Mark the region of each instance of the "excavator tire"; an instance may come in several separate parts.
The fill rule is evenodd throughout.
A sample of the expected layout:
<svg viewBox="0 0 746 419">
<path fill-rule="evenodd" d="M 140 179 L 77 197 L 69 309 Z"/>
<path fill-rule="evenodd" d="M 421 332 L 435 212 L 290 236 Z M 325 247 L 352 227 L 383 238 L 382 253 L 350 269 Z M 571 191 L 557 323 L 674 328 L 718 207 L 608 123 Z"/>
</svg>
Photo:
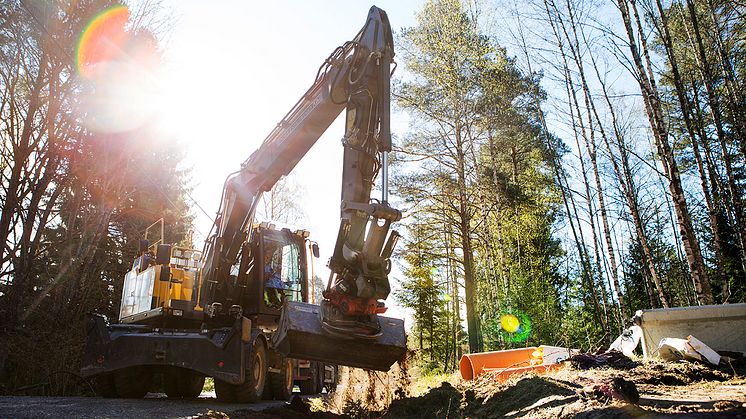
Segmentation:
<svg viewBox="0 0 746 419">
<path fill-rule="evenodd" d="M 219 402 L 226 403 L 234 403 L 237 401 L 236 390 L 236 385 L 231 384 L 217 379 L 214 380 L 215 386 L 216 397 Z"/>
<path fill-rule="evenodd" d="M 248 362 L 248 367 L 246 371 L 246 379 L 244 383 L 235 385 L 215 379 L 215 390 L 218 401 L 228 403 L 239 402 L 237 403 L 257 402 L 261 400 L 267 384 L 267 372 L 268 366 L 266 349 L 263 342 L 258 339 L 254 342 Z"/>
<path fill-rule="evenodd" d="M 322 364 L 316 363 L 312 363 L 313 367 L 309 371 L 310 375 L 309 379 L 300 381 L 299 384 L 301 394 L 306 395 L 310 395 L 318 393 L 320 388 L 319 385 L 319 367 Z"/>
<path fill-rule="evenodd" d="M 235 386 L 236 396 L 236 401 L 240 403 L 251 402 L 257 402 L 261 400 L 267 381 L 268 360 L 265 345 L 260 339 L 255 339 L 248 364 L 248 368 L 246 372 L 246 378 L 245 383 Z"/>
<path fill-rule="evenodd" d="M 123 398 L 142 398 L 147 394 L 151 386 L 152 380 L 152 373 L 147 367 L 141 366 L 137 366 L 119 370 L 114 373 L 114 383 L 117 395 Z"/>
<path fill-rule="evenodd" d="M 108 398 L 114 398 L 118 397 L 114 381 L 114 378 L 112 374 L 103 374 L 94 378 L 93 382 L 93 386 L 96 394 L 101 397 Z"/>
<path fill-rule="evenodd" d="M 193 399 L 199 397 L 204 386 L 205 378 L 204 376 L 193 371 L 181 368 L 172 368 L 164 373 L 164 388 L 165 392 L 169 398 L 180 399 Z"/>
<path fill-rule="evenodd" d="M 274 398 L 274 399 L 288 401 L 292 395 L 293 383 L 293 364 L 291 359 L 283 357 L 279 373 L 269 373 L 268 376 Z"/>
</svg>

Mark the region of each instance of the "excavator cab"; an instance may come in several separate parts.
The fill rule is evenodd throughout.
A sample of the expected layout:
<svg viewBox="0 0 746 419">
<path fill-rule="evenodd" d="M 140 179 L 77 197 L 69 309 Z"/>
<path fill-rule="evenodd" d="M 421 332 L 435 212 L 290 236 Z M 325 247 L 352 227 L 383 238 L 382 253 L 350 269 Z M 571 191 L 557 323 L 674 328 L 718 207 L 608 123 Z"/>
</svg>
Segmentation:
<svg viewBox="0 0 746 419">
<path fill-rule="evenodd" d="M 381 316 L 375 320 L 380 324 L 381 333 L 374 338 L 362 340 L 351 336 L 330 335 L 323 327 L 321 306 L 313 304 L 312 277 L 314 253 L 318 254 L 318 249 L 307 238 L 309 233 L 304 230 L 275 229 L 269 222 L 253 226 L 249 239 L 242 248 L 239 259 L 231 269 L 230 279 L 219 284 L 216 296 L 230 305 L 237 304 L 242 307 L 243 315 L 251 320 L 254 325 L 266 330 L 277 330 L 272 336 L 272 346 L 288 358 L 307 360 L 386 371 L 405 354 L 406 344 L 403 320 Z"/>
<path fill-rule="evenodd" d="M 275 231 L 263 236 L 262 245 L 263 271 L 262 279 L 263 289 L 262 295 L 265 308 L 281 310 L 284 300 L 300 302 L 306 301 L 307 293 L 307 284 L 305 271 L 306 259 L 304 252 L 305 247 L 301 241 L 293 237 L 294 233 L 285 230 L 279 232 Z"/>
<path fill-rule="evenodd" d="M 256 318 L 259 324 L 269 326 L 276 323 L 285 301 L 301 302 L 308 301 L 308 273 L 311 263 L 307 242 L 307 232 L 303 230 L 276 229 L 267 223 L 254 226 L 250 239 L 244 246 L 237 264 L 233 266 L 231 274 L 232 282 L 238 285 L 226 290 L 226 294 L 242 295 L 241 300 L 235 302 L 242 306 L 244 315 L 251 318 Z M 243 290 L 236 293 L 237 289 Z"/>
</svg>

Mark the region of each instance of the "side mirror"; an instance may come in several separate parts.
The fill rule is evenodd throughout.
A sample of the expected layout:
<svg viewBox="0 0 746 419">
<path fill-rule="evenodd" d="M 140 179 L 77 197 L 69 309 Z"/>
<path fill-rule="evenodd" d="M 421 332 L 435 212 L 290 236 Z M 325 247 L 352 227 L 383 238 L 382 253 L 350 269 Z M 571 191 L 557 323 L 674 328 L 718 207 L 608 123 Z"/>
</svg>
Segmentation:
<svg viewBox="0 0 746 419">
<path fill-rule="evenodd" d="M 319 258 L 319 248 L 318 243 L 314 242 L 311 245 L 311 247 L 312 253 L 315 258 Z"/>
</svg>

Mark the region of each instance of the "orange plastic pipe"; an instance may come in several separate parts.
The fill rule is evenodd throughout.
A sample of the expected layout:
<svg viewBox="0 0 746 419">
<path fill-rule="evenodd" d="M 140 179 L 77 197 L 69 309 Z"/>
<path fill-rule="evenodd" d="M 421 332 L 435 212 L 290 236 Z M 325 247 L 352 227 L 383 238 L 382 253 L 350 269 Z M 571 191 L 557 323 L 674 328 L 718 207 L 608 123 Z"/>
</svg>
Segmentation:
<svg viewBox="0 0 746 419">
<path fill-rule="evenodd" d="M 529 366 L 513 368 L 484 369 L 484 372 L 496 372 L 494 379 L 502 383 L 512 376 L 527 373 L 539 373 L 561 369 L 564 364 L 558 363 L 553 364 L 544 364 Z"/>
<path fill-rule="evenodd" d="M 470 380 L 490 370 L 501 369 L 516 369 L 524 367 L 531 367 L 532 353 L 537 350 L 537 347 L 528 347 L 526 348 L 469 354 L 463 355 L 459 363 L 461 376 L 465 380 Z"/>
</svg>

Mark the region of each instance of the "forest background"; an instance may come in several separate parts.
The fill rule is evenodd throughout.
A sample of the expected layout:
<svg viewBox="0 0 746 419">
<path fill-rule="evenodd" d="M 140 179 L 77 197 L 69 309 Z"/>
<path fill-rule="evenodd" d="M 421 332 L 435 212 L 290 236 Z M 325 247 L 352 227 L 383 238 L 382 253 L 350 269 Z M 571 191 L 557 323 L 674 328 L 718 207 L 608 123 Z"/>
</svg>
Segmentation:
<svg viewBox="0 0 746 419">
<path fill-rule="evenodd" d="M 472 1 L 430 0 L 418 12 L 416 26 L 396 30 L 398 64 L 394 89 L 395 111 L 407 113 L 412 125 L 397 136 L 393 172 L 398 204 L 405 212 L 405 240 L 397 254 L 403 269 L 395 299 L 412 311 L 410 338 L 423 371 L 452 372 L 462 353 L 534 344 L 554 344 L 594 350 L 610 343 L 638 309 L 746 301 L 746 239 L 743 188 L 746 155 L 744 87 L 744 2 L 716 0 L 621 0 L 602 2 L 587 0 Z M 167 242 L 188 242 L 191 223 L 189 178 L 178 143 L 147 123 L 114 132 L 102 131 L 88 119 L 96 81 L 77 76 L 76 44 L 90 19 L 115 3 L 92 0 L 72 2 L 5 1 L 0 7 L 0 171 L 0 238 L 0 389 L 3 393 L 44 382 L 51 393 L 66 393 L 74 386 L 85 334 L 85 314 L 95 310 L 116 318 L 124 273 L 128 270 L 143 230 L 163 215 Z M 126 51 L 146 66 L 159 64 L 157 33 L 164 28 L 156 3 L 147 2 L 129 16 Z M 298 214 L 270 207 L 268 214 Z M 518 319 L 517 329 L 504 321 Z"/>
</svg>

